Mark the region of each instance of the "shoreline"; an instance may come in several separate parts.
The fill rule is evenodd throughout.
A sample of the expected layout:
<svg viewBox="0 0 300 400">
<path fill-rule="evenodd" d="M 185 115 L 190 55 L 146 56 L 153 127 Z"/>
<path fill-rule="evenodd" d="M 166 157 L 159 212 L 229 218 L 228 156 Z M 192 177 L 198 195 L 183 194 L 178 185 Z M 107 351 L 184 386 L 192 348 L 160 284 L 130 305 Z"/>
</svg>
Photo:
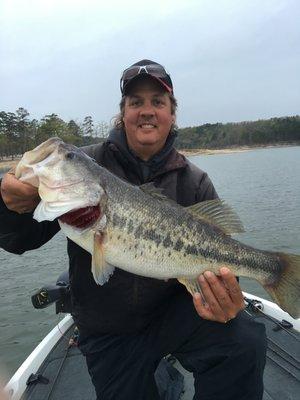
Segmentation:
<svg viewBox="0 0 300 400">
<path fill-rule="evenodd" d="M 237 146 L 219 149 L 185 149 L 179 150 L 177 151 L 187 157 L 191 156 L 204 155 L 210 155 L 227 154 L 245 152 L 253 150 L 268 148 L 292 147 L 300 146 L 300 143 L 295 142 L 293 143 L 284 143 L 265 145 L 241 146 Z M 0 160 L 0 173 L 2 174 L 8 171 L 13 167 L 16 166 L 20 159 L 13 160 Z"/>
<path fill-rule="evenodd" d="M 274 148 L 291 147 L 300 146 L 300 143 L 294 142 L 296 143 L 284 143 L 264 145 L 242 146 L 237 146 L 225 148 L 217 149 L 185 149 L 179 150 L 177 151 L 187 157 L 191 156 L 204 155 L 211 155 L 226 154 L 246 152 L 253 150 L 270 148 Z"/>
</svg>

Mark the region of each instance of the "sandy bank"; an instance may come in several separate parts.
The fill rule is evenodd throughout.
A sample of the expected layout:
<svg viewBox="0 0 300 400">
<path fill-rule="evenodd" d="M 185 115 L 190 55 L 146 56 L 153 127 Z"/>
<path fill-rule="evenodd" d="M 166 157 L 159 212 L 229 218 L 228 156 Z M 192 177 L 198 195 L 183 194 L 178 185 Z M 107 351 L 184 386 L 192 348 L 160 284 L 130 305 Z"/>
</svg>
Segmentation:
<svg viewBox="0 0 300 400">
<path fill-rule="evenodd" d="M 268 148 L 273 148 L 288 147 L 299 146 L 300 144 L 300 143 L 288 143 L 284 144 L 278 144 L 259 146 L 242 146 L 229 148 L 217 149 L 189 149 L 179 150 L 180 153 L 186 156 L 202 155 L 202 154 L 206 155 L 227 154 L 243 152 L 259 149 Z"/>
</svg>

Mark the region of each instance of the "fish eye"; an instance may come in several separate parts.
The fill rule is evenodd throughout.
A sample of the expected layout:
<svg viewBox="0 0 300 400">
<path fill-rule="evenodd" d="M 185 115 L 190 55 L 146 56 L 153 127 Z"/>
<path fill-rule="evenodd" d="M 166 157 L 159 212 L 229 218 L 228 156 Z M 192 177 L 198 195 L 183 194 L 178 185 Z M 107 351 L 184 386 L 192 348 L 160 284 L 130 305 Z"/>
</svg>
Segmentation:
<svg viewBox="0 0 300 400">
<path fill-rule="evenodd" d="M 75 155 L 75 152 L 71 151 L 67 153 L 66 152 L 65 158 L 68 159 L 74 159 Z"/>
</svg>

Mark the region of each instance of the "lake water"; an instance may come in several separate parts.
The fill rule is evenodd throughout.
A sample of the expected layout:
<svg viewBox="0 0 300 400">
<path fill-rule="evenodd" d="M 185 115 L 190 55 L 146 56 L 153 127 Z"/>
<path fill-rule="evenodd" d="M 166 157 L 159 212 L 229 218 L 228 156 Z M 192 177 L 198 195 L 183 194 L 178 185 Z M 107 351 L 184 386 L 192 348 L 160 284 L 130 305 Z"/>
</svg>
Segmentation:
<svg viewBox="0 0 300 400">
<path fill-rule="evenodd" d="M 287 147 L 281 148 L 258 149 L 246 152 L 206 156 L 195 156 L 190 159 L 209 174 L 219 195 L 235 208 L 244 224 L 246 232 L 237 236 L 239 240 L 259 248 L 300 254 L 300 147 Z M 36 310 L 32 307 L 30 298 L 33 293 L 44 284 L 55 282 L 59 274 L 67 269 L 66 239 L 60 233 L 43 247 L 20 256 L 10 254 L 0 249 L 0 367 L 0 375 L 10 376 L 39 342 L 62 317 L 56 316 L 53 306 L 43 310 Z M 262 297 L 267 296 L 261 287 L 253 281 L 242 279 L 243 288 Z"/>
</svg>

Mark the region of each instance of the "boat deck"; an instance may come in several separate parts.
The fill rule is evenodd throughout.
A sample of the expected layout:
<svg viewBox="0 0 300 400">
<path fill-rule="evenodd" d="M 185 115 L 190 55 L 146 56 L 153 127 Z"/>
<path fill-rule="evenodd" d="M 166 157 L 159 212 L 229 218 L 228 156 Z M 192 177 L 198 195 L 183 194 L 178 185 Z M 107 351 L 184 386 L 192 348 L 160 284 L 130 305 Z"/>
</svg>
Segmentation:
<svg viewBox="0 0 300 400">
<path fill-rule="evenodd" d="M 37 381 L 30 384 L 21 400 L 95 400 L 96 396 L 86 366 L 85 361 L 78 348 L 69 346 L 69 339 L 73 336 L 74 326 L 72 326 L 67 333 L 52 350 L 38 372 L 43 377 L 47 379 L 48 383 Z M 295 400 L 300 398 L 300 349 L 299 342 L 300 334 L 291 328 L 286 330 L 282 329 L 278 329 L 278 325 L 261 314 L 252 313 L 255 318 L 266 325 L 268 339 L 267 362 L 264 375 L 265 390 L 263 400 Z M 173 400 L 178 399 L 185 400 L 189 400 L 193 398 L 194 391 L 193 386 L 193 376 L 182 368 L 176 360 L 174 365 L 184 376 L 183 391 L 181 395 L 175 393 L 173 397 L 163 397 L 164 399 Z M 160 367 L 162 375 L 165 369 L 166 361 Z M 163 390 L 167 390 L 166 386 Z"/>
</svg>

